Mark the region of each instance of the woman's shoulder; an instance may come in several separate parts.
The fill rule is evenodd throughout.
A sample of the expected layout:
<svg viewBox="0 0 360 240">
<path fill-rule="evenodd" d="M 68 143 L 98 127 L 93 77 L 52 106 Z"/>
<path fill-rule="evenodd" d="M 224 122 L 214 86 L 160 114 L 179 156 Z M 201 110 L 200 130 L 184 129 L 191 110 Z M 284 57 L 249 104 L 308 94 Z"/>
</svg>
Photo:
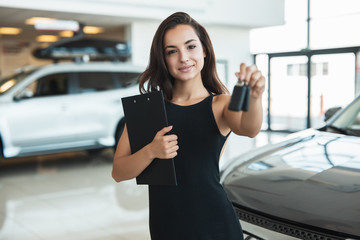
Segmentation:
<svg viewBox="0 0 360 240">
<path fill-rule="evenodd" d="M 230 100 L 231 96 L 227 94 L 218 94 L 213 97 L 213 101 L 212 105 L 214 110 L 217 111 L 222 112 L 225 108 L 226 107 Z"/>
<path fill-rule="evenodd" d="M 218 95 L 214 95 L 213 100 L 214 98 L 213 102 L 219 104 L 224 103 L 222 104 L 226 104 L 229 100 L 231 96 L 228 94 L 216 94 Z"/>
</svg>

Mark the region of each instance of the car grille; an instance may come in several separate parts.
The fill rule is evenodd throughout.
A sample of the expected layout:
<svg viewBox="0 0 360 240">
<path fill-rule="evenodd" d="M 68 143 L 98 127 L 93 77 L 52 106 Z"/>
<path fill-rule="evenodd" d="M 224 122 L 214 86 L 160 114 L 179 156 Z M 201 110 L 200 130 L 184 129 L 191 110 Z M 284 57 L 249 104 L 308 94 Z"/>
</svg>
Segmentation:
<svg viewBox="0 0 360 240">
<path fill-rule="evenodd" d="M 297 238 L 307 240 L 345 240 L 350 238 L 346 237 L 334 236 L 336 235 L 321 232 L 303 227 L 297 226 L 290 223 L 285 223 L 279 220 L 270 218 L 271 217 L 265 217 L 250 210 L 234 205 L 237 214 L 239 219 L 246 222 L 253 224 L 266 229 Z M 254 232 L 253 235 L 257 235 Z M 257 239 L 262 239 L 261 237 Z"/>
</svg>

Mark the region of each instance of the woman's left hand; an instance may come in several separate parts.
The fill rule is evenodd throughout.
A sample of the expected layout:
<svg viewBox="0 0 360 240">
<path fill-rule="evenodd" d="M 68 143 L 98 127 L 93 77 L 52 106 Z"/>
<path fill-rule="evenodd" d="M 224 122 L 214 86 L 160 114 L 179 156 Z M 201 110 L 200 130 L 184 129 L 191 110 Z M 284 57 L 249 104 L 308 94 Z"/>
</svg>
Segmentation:
<svg viewBox="0 0 360 240">
<path fill-rule="evenodd" d="M 256 65 L 252 65 L 248 66 L 244 63 L 241 63 L 240 68 L 240 72 L 236 72 L 235 74 L 237 77 L 239 81 L 244 81 L 251 87 L 250 96 L 253 98 L 260 98 L 262 95 L 264 91 L 265 87 L 265 78 L 258 69 Z"/>
</svg>

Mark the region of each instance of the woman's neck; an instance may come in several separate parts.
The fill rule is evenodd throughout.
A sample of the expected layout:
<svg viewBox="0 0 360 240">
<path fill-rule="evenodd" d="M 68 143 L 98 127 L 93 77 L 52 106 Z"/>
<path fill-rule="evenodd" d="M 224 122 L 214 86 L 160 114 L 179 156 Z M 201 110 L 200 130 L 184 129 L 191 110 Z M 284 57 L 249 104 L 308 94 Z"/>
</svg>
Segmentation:
<svg viewBox="0 0 360 240">
<path fill-rule="evenodd" d="M 195 103 L 203 99 L 208 96 L 209 96 L 209 93 L 201 81 L 191 82 L 193 81 L 175 81 L 175 84 L 173 90 L 173 97 L 171 101 L 172 102 L 181 105 L 186 105 Z"/>
</svg>

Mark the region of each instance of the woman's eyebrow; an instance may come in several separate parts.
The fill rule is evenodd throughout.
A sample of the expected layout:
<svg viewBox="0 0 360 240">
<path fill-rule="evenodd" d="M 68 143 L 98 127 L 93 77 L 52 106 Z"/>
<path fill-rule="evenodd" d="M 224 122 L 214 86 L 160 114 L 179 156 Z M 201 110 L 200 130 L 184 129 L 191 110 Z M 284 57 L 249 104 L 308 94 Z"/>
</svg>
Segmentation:
<svg viewBox="0 0 360 240">
<path fill-rule="evenodd" d="M 197 41 L 195 39 L 191 39 L 187 41 L 186 40 L 185 45 L 193 41 Z"/>
<path fill-rule="evenodd" d="M 188 44 L 193 41 L 197 41 L 194 39 L 191 39 L 187 40 L 184 44 L 184 45 Z M 164 47 L 166 48 L 164 49 L 171 48 L 176 48 L 176 46 L 172 45 L 168 45 Z"/>
</svg>

